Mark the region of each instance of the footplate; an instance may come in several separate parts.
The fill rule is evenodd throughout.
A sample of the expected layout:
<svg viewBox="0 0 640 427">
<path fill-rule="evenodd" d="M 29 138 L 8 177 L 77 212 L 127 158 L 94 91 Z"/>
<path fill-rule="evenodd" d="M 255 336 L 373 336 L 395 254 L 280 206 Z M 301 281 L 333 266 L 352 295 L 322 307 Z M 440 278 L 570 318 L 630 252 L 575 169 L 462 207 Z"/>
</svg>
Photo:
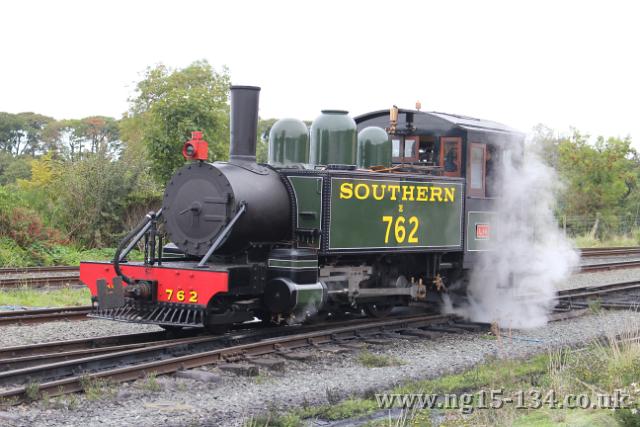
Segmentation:
<svg viewBox="0 0 640 427">
<path fill-rule="evenodd" d="M 130 305 L 126 305 L 114 308 L 104 308 L 102 307 L 91 312 L 87 317 L 107 319 L 126 322 L 152 324 L 178 326 L 204 327 L 204 322 L 205 312 L 204 308 L 197 306 L 188 306 L 176 304 L 160 304 L 150 307 L 147 311 L 143 308 Z"/>
</svg>

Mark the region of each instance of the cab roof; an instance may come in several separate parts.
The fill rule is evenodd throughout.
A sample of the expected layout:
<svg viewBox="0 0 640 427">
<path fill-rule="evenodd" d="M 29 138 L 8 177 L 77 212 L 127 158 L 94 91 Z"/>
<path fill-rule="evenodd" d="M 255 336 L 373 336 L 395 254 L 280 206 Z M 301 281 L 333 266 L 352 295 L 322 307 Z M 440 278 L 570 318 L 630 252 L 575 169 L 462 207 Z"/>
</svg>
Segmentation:
<svg viewBox="0 0 640 427">
<path fill-rule="evenodd" d="M 433 111 L 429 112 L 406 109 L 398 109 L 399 114 L 398 121 L 398 125 L 406 123 L 406 114 L 413 114 L 413 125 L 419 128 L 424 127 L 434 127 L 446 131 L 456 128 L 468 130 L 501 133 L 505 133 L 525 136 L 522 132 L 500 123 L 468 116 Z M 379 110 L 367 113 L 354 117 L 355 122 L 359 125 L 365 122 L 374 121 L 378 127 L 383 119 L 388 123 L 389 109 L 385 110 Z"/>
</svg>

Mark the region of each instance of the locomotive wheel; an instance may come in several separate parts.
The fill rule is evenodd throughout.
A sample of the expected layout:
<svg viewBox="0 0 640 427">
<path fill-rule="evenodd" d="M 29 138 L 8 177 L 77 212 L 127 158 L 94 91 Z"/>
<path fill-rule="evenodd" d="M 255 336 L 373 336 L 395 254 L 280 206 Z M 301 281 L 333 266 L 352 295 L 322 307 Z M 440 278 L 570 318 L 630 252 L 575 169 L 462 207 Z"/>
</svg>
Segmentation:
<svg viewBox="0 0 640 427">
<path fill-rule="evenodd" d="M 377 318 L 383 318 L 389 315 L 393 309 L 393 305 L 391 305 L 380 303 L 370 303 L 363 306 L 364 310 L 366 314 L 370 317 Z"/>
</svg>

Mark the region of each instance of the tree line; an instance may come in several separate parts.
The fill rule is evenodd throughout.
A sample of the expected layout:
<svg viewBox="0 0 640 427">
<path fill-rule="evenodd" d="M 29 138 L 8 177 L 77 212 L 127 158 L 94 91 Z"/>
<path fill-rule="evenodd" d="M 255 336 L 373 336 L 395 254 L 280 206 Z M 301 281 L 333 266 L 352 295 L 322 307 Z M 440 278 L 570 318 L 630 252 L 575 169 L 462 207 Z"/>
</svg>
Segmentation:
<svg viewBox="0 0 640 427">
<path fill-rule="evenodd" d="M 636 228 L 640 225 L 640 157 L 633 145 L 630 137 L 606 137 L 599 136 L 593 140 L 590 136 L 575 129 L 568 135 L 559 135 L 545 125 L 538 125 L 533 130 L 532 146 L 541 156 L 544 162 L 555 170 L 560 180 L 561 185 L 556 212 L 559 221 L 573 235 L 587 232 L 596 237 L 605 237 L 622 229 L 621 223 L 630 224 L 624 230 Z"/>
<path fill-rule="evenodd" d="M 184 163 L 180 154 L 182 145 L 194 130 L 201 130 L 209 144 L 210 161 L 227 160 L 229 145 L 229 95 L 230 77 L 227 68 L 215 69 L 205 61 L 197 61 L 182 69 L 173 69 L 163 65 L 148 68 L 129 101 L 129 109 L 119 118 L 100 116 L 59 120 L 33 112 L 15 114 L 0 112 L 0 265 L 4 254 L 24 251 L 37 257 L 56 245 L 77 245 L 89 247 L 114 246 L 124 233 L 147 211 L 159 206 L 164 185 L 174 171 Z M 558 135 L 543 125 L 534 130 L 533 146 L 538 147 L 545 161 L 557 171 L 564 185 L 556 213 L 559 219 L 597 214 L 601 234 L 622 217 L 637 218 L 640 207 L 639 181 L 640 159 L 629 138 L 597 138 L 593 144 L 588 137 L 577 131 L 570 135 Z M 259 161 L 267 161 L 267 134 L 276 119 L 260 119 L 257 154 Z"/>
</svg>

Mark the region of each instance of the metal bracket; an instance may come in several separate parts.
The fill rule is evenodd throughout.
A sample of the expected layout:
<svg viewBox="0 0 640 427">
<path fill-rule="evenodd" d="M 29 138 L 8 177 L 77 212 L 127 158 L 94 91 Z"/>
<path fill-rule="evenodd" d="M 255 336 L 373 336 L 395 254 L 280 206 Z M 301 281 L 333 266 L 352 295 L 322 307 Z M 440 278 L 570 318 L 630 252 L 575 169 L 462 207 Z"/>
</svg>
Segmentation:
<svg viewBox="0 0 640 427">
<path fill-rule="evenodd" d="M 161 217 L 162 212 L 162 208 L 156 212 L 154 218 L 150 218 L 146 224 L 138 233 L 120 255 L 118 261 L 123 261 L 129 253 L 135 246 L 144 236 L 147 232 L 151 226 L 152 220 L 156 220 Z"/>
<path fill-rule="evenodd" d="M 209 259 L 215 251 L 221 246 L 237 221 L 242 215 L 246 210 L 246 204 L 243 202 L 241 202 L 239 208 L 234 216 L 221 232 L 211 246 L 207 252 L 197 265 L 197 268 L 208 268 L 207 263 Z"/>
<path fill-rule="evenodd" d="M 108 284 L 107 280 L 103 279 L 99 279 L 97 282 L 98 294 L 99 309 L 109 309 L 122 307 L 125 305 L 124 290 L 122 285 L 122 281 L 120 277 L 115 277 L 112 281 L 112 285 Z"/>
</svg>

